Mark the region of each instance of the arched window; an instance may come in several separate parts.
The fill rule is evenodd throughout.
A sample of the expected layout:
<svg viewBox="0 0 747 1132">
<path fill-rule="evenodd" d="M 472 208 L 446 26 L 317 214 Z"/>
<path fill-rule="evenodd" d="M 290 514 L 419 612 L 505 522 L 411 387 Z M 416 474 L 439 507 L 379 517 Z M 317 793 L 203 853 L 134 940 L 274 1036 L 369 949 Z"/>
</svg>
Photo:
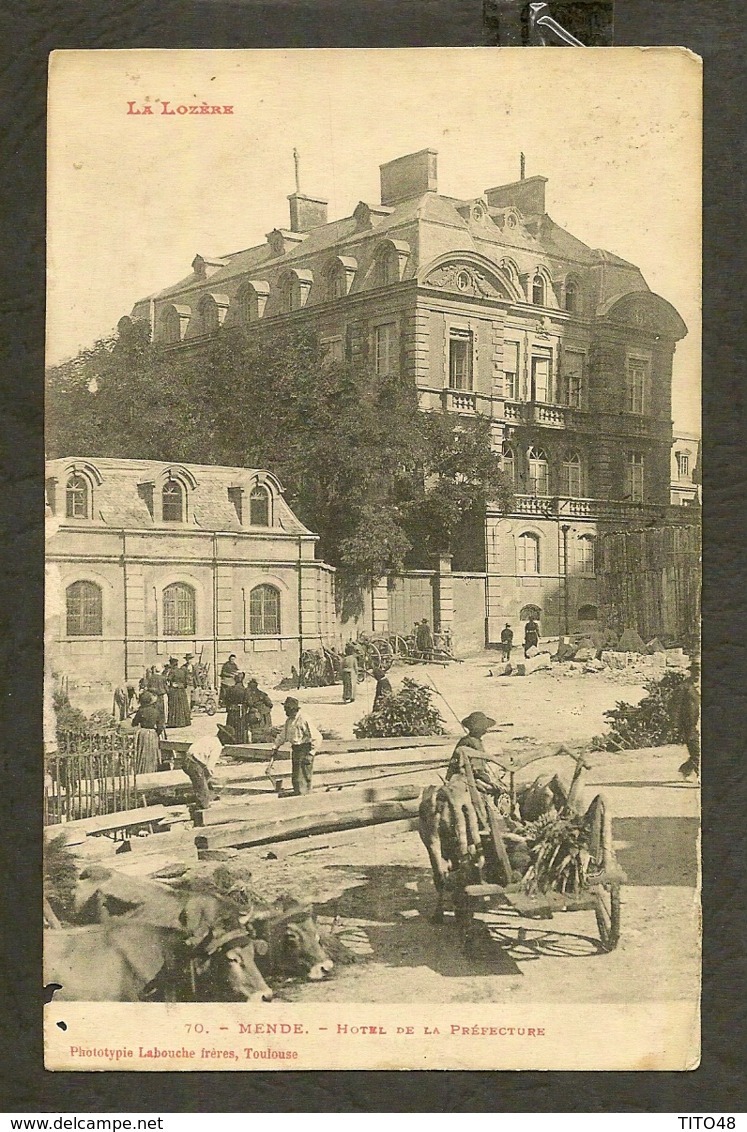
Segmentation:
<svg viewBox="0 0 747 1132">
<path fill-rule="evenodd" d="M 182 337 L 182 319 L 178 310 L 174 305 L 169 305 L 162 312 L 160 319 L 161 340 L 167 344 L 176 343 L 180 341 Z"/>
<path fill-rule="evenodd" d="M 342 264 L 338 262 L 334 262 L 328 269 L 326 275 L 326 296 L 329 300 L 343 298 L 347 292 L 347 285 L 345 269 Z"/>
<path fill-rule="evenodd" d="M 566 455 L 563 464 L 563 475 L 562 494 L 570 498 L 579 498 L 583 496 L 582 483 L 582 463 L 581 458 L 578 452 L 572 452 Z"/>
<path fill-rule="evenodd" d="M 524 575 L 535 575 L 540 573 L 540 540 L 538 535 L 530 532 L 523 532 L 518 539 L 518 573 Z"/>
<path fill-rule="evenodd" d="M 533 604 L 528 604 L 521 609 L 519 616 L 519 621 L 528 621 L 530 618 L 539 621 L 541 616 L 541 609 Z"/>
<path fill-rule="evenodd" d="M 579 296 L 578 285 L 574 279 L 567 279 L 565 287 L 565 307 L 566 311 L 573 313 L 578 310 L 578 300 Z"/>
<path fill-rule="evenodd" d="M 281 305 L 284 313 L 289 313 L 300 308 L 301 304 L 300 289 L 300 284 L 296 274 L 287 274 L 283 279 L 281 285 Z"/>
<path fill-rule="evenodd" d="M 237 294 L 238 320 L 241 325 L 245 325 L 257 320 L 258 316 L 258 308 L 257 295 L 254 287 L 249 284 L 244 284 L 239 290 Z"/>
<path fill-rule="evenodd" d="M 579 608 L 578 613 L 578 621 L 596 621 L 598 618 L 598 609 L 596 605 L 588 604 Z"/>
<path fill-rule="evenodd" d="M 535 305 L 545 306 L 545 279 L 538 273 L 533 277 L 532 288 L 532 303 Z"/>
<path fill-rule="evenodd" d="M 281 631 L 280 614 L 280 593 L 275 587 L 267 584 L 263 584 L 254 588 L 250 594 L 250 636 L 279 636 Z"/>
<path fill-rule="evenodd" d="M 578 560 L 579 572 L 583 574 L 592 575 L 596 573 L 595 556 L 595 538 L 590 535 L 581 535 L 578 539 Z"/>
<path fill-rule="evenodd" d="M 66 591 L 66 608 L 67 636 L 102 636 L 103 631 L 102 616 L 102 589 L 96 584 L 89 581 L 78 581 L 69 586 Z"/>
<path fill-rule="evenodd" d="M 390 246 L 384 249 L 379 255 L 377 263 L 377 283 L 381 286 L 386 286 L 398 282 L 400 278 L 399 257 L 395 248 Z"/>
<path fill-rule="evenodd" d="M 163 635 L 166 637 L 195 636 L 196 611 L 195 590 L 186 583 L 173 583 L 165 588 L 163 592 Z"/>
<path fill-rule="evenodd" d="M 528 453 L 529 482 L 530 494 L 538 496 L 549 496 L 549 468 L 547 456 L 544 450 L 532 447 Z"/>
<path fill-rule="evenodd" d="M 250 496 L 250 526 L 257 526 L 266 527 L 270 526 L 270 497 L 268 489 L 261 485 L 257 485 L 252 490 Z"/>
<path fill-rule="evenodd" d="M 162 491 L 162 518 L 164 522 L 182 522 L 184 518 L 184 495 L 182 485 L 175 480 L 169 478 L 164 485 Z"/>
<path fill-rule="evenodd" d="M 511 485 L 515 485 L 516 481 L 516 462 L 514 450 L 508 442 L 503 442 L 502 449 L 502 469 L 507 479 Z"/>
<path fill-rule="evenodd" d="M 218 306 L 212 295 L 205 295 L 201 301 L 199 307 L 199 333 L 203 335 L 213 334 L 217 333 L 219 326 L 219 315 Z"/>
<path fill-rule="evenodd" d="M 66 518 L 88 518 L 90 514 L 89 499 L 89 484 L 83 476 L 74 473 L 68 477 L 66 488 Z"/>
</svg>

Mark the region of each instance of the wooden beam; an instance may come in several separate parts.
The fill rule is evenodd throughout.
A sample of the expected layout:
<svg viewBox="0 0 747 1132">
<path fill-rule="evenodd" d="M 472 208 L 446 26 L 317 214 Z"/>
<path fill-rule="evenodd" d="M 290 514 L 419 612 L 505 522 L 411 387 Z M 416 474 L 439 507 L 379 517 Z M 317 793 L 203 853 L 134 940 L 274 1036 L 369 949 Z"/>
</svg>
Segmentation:
<svg viewBox="0 0 747 1132">
<path fill-rule="evenodd" d="M 81 832 L 87 835 L 109 832 L 130 826 L 156 823 L 179 812 L 186 812 L 186 807 L 169 807 L 162 805 L 155 805 L 61 823 L 45 827 L 45 836 L 50 839 L 62 832 Z"/>
<path fill-rule="evenodd" d="M 254 801 L 244 800 L 228 804 L 216 803 L 206 810 L 196 811 L 195 824 L 199 826 L 212 826 L 239 821 L 259 823 L 266 820 L 285 820 L 335 810 L 343 812 L 380 801 L 404 801 L 420 797 L 421 787 L 411 784 L 373 784 L 362 787 L 344 787 L 340 790 L 316 791 L 306 795 L 280 798 L 275 795 Z"/>
<path fill-rule="evenodd" d="M 386 823 L 416 816 L 419 808 L 419 799 L 415 798 L 411 800 L 374 802 L 345 811 L 330 806 L 327 811 L 316 814 L 305 814 L 292 818 L 279 818 L 262 822 L 241 822 L 207 828 L 195 836 L 195 843 L 198 849 L 203 849 L 264 844 L 349 828 Z"/>
</svg>

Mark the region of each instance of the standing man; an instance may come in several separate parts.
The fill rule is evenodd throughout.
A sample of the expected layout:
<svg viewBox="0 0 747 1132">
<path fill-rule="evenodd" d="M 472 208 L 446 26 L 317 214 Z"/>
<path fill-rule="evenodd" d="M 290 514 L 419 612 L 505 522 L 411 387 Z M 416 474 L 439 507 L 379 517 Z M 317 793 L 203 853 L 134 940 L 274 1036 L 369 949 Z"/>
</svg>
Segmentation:
<svg viewBox="0 0 747 1132">
<path fill-rule="evenodd" d="M 354 702 L 356 695 L 358 676 L 358 662 L 355 648 L 352 643 L 348 643 L 345 648 L 345 654 L 342 661 L 341 668 L 341 673 L 343 689 L 343 703 Z"/>
<path fill-rule="evenodd" d="M 292 782 L 294 794 L 301 795 L 309 793 L 312 787 L 314 757 L 322 738 L 316 727 L 301 711 L 299 701 L 293 697 L 287 697 L 283 705 L 287 718 L 283 728 L 275 741 L 270 761 L 265 772 L 270 775 L 277 752 L 286 743 L 290 744 L 292 764 Z"/>
<path fill-rule="evenodd" d="M 416 637 L 416 646 L 418 651 L 426 662 L 432 660 L 434 643 L 433 634 L 427 618 L 424 617 L 417 628 Z"/>
<path fill-rule="evenodd" d="M 207 809 L 215 797 L 212 782 L 215 768 L 221 756 L 224 745 L 235 743 L 236 738 L 233 732 L 222 724 L 218 724 L 216 736 L 206 735 L 195 740 L 189 748 L 184 758 L 183 769 L 190 779 L 200 808 Z"/>
<path fill-rule="evenodd" d="M 696 659 L 691 662 L 689 677 L 682 686 L 677 706 L 677 721 L 682 741 L 686 743 L 689 758 L 679 767 L 679 773 L 684 779 L 694 773 L 697 779 L 699 777 L 701 752 L 699 727 L 700 711 L 700 696 L 697 685 L 701 667 Z"/>
<path fill-rule="evenodd" d="M 513 637 L 513 633 L 510 626 L 510 623 L 506 623 L 504 628 L 501 633 L 501 643 L 504 660 L 509 663 L 512 649 Z"/>
<path fill-rule="evenodd" d="M 524 654 L 526 658 L 531 647 L 537 647 L 539 643 L 539 625 L 531 614 L 525 625 L 524 642 Z"/>
</svg>

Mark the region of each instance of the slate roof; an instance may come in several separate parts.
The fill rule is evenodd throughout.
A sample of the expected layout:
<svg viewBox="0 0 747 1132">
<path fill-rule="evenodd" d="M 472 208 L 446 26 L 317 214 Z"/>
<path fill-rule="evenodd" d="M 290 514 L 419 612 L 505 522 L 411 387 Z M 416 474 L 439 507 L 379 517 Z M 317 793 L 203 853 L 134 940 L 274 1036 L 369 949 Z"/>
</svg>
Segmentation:
<svg viewBox="0 0 747 1132">
<path fill-rule="evenodd" d="M 250 528 L 247 523 L 241 524 L 228 494 L 230 487 L 243 487 L 243 515 L 248 518 L 249 494 L 258 481 L 266 485 L 273 495 L 273 527 L 260 530 L 279 535 L 314 537 L 296 516 L 283 497 L 281 486 L 271 474 L 262 470 L 158 461 L 78 457 L 71 456 L 48 461 L 45 476 L 57 479 L 57 512 L 64 516 L 64 496 L 66 480 L 73 469 L 77 469 L 92 482 L 94 514 L 93 520 L 108 527 L 120 529 L 153 529 L 258 532 L 260 528 Z M 138 485 L 154 484 L 157 492 L 169 469 L 173 469 L 176 477 L 187 484 L 189 521 L 184 524 L 162 523 L 152 517 L 146 502 L 138 490 Z"/>
</svg>

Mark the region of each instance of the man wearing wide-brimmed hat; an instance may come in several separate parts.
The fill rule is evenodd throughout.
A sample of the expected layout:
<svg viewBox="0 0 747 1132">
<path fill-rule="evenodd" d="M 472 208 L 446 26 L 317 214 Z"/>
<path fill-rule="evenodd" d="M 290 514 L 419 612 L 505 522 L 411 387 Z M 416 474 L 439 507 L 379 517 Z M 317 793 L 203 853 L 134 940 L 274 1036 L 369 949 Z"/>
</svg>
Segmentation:
<svg viewBox="0 0 747 1132">
<path fill-rule="evenodd" d="M 485 793 L 495 794 L 507 793 L 507 788 L 500 778 L 495 764 L 479 756 L 486 754 L 481 738 L 495 725 L 495 720 L 479 710 L 471 713 L 461 722 L 467 734 L 459 739 L 452 755 L 446 774 L 447 781 L 462 770 L 463 758 L 469 758 L 477 787 Z"/>
<path fill-rule="evenodd" d="M 223 724 L 218 724 L 216 735 L 206 735 L 194 740 L 184 758 L 183 769 L 190 779 L 200 808 L 207 809 L 214 798 L 212 783 L 215 768 L 221 756 L 224 746 L 236 743 L 236 737 L 233 731 Z"/>
<path fill-rule="evenodd" d="M 294 794 L 298 795 L 310 793 L 312 785 L 314 757 L 322 738 L 318 730 L 301 710 L 299 702 L 295 697 L 287 697 L 283 705 L 286 715 L 286 723 L 275 741 L 270 762 L 266 770 L 269 776 L 278 750 L 286 743 L 290 744 L 292 764 L 292 782 Z"/>
</svg>

